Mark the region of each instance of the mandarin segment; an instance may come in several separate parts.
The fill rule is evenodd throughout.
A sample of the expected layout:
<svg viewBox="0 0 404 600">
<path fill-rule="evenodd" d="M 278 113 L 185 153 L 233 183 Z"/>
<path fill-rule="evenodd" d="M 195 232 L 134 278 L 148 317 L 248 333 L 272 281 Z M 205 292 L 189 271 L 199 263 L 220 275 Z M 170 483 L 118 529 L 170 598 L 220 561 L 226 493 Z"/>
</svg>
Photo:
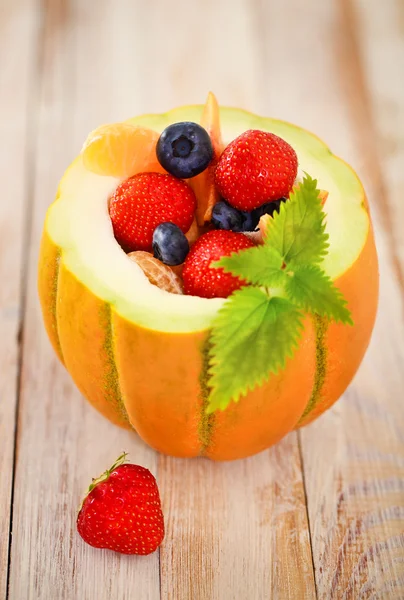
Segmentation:
<svg viewBox="0 0 404 600">
<path fill-rule="evenodd" d="M 194 191 L 197 198 L 197 221 L 198 225 L 202 226 L 207 222 L 211 220 L 213 207 L 219 199 L 219 195 L 214 182 L 214 173 L 219 158 L 223 150 L 223 145 L 221 133 L 220 116 L 220 111 L 218 102 L 214 94 L 210 91 L 204 106 L 200 123 L 208 132 L 210 136 L 213 148 L 214 156 L 209 166 L 202 173 L 190 180 L 190 184 Z"/>
<path fill-rule="evenodd" d="M 187 238 L 190 245 L 191 246 L 195 243 L 200 236 L 200 230 L 196 219 L 195 217 L 189 229 L 186 233 L 186 238 Z"/>
<path fill-rule="evenodd" d="M 265 214 L 261 216 L 259 221 L 257 230 L 252 232 L 245 232 L 244 236 L 245 235 L 256 245 L 263 245 L 266 234 L 267 229 L 273 217 L 269 214 Z"/>
<path fill-rule="evenodd" d="M 324 190 L 320 190 L 319 195 L 321 201 L 321 205 L 324 206 L 328 198 L 329 194 L 329 192 Z"/>
<path fill-rule="evenodd" d="M 90 133 L 82 149 L 82 154 L 84 166 L 93 173 L 120 178 L 126 178 L 141 172 L 155 172 L 166 173 L 157 160 L 156 151 L 156 145 L 160 134 L 150 129 L 123 122 L 101 126 Z"/>
<path fill-rule="evenodd" d="M 183 292 L 181 279 L 171 268 L 152 256 L 150 253 L 143 251 L 136 251 L 128 254 L 128 257 L 140 267 L 152 285 L 154 285 L 165 291 L 175 294 L 182 294 Z"/>
<path fill-rule="evenodd" d="M 264 214 L 260 219 L 258 227 L 261 235 L 261 238 L 263 239 L 265 238 L 267 229 L 270 223 L 272 218 L 269 214 Z"/>
</svg>

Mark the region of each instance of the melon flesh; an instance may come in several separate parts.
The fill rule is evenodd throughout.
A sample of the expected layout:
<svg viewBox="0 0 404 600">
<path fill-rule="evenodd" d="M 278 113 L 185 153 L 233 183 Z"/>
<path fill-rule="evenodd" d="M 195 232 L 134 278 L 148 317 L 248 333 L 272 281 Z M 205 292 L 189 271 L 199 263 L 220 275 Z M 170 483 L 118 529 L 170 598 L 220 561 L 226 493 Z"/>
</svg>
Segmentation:
<svg viewBox="0 0 404 600">
<path fill-rule="evenodd" d="M 171 332 L 193 332 L 208 328 L 224 300 L 172 295 L 150 284 L 140 268 L 127 257 L 115 240 L 106 202 L 121 180 L 91 173 L 85 169 L 80 155 L 67 171 L 60 185 L 57 199 L 48 212 L 46 227 L 47 232 L 56 245 L 61 248 L 65 266 L 98 297 L 111 304 L 120 315 L 130 321 L 155 330 Z M 268 130 L 288 141 L 296 150 L 299 161 L 299 168 L 317 179 L 319 187 L 330 192 L 325 208 L 327 215 L 327 232 L 330 237 L 330 250 L 322 266 L 331 278 L 337 279 L 355 262 L 365 243 L 369 227 L 369 217 L 363 201 L 364 195 L 362 185 L 353 170 L 329 150 L 317 137 L 293 125 L 276 120 L 260 118 L 238 109 L 221 108 L 222 140 L 227 144 L 245 130 L 252 128 Z M 170 124 L 183 120 L 200 122 L 202 107 L 196 106 L 177 109 L 163 115 L 148 115 L 132 119 L 130 123 L 152 128 L 160 132 Z"/>
</svg>

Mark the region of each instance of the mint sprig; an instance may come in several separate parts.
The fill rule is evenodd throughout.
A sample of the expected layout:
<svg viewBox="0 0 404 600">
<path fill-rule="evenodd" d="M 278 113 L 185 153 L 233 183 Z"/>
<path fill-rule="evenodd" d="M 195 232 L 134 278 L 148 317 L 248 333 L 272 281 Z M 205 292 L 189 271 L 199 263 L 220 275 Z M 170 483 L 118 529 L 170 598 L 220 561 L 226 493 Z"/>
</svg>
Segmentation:
<svg viewBox="0 0 404 600">
<path fill-rule="evenodd" d="M 225 271 L 237 276 L 251 284 L 261 286 L 275 286 L 283 281 L 285 274 L 282 268 L 283 262 L 283 258 L 279 252 L 268 244 L 259 246 L 237 253 L 222 258 L 211 266 L 222 267 Z"/>
<path fill-rule="evenodd" d="M 211 413 L 218 409 L 225 409 L 231 400 L 238 401 L 240 397 L 269 378 L 270 374 L 284 367 L 287 356 L 292 356 L 301 331 L 303 315 L 289 300 L 270 296 L 256 287 L 245 287 L 233 293 L 220 312 L 211 336 L 211 340 L 214 350 L 211 354 L 210 368 L 209 368 L 211 392 L 207 412 Z M 276 340 L 276 345 L 271 345 L 270 340 Z"/>
<path fill-rule="evenodd" d="M 287 275 L 285 289 L 288 298 L 297 306 L 307 311 L 333 320 L 337 322 L 354 325 L 345 299 L 339 289 L 334 285 L 332 281 L 318 265 L 294 265 L 286 270 Z"/>
<path fill-rule="evenodd" d="M 325 214 L 322 208 L 319 189 L 317 189 L 317 180 L 312 179 L 309 175 L 305 174 L 303 182 L 293 188 L 288 201 L 281 203 L 279 213 L 275 213 L 271 224 L 266 234 L 266 244 L 277 250 L 287 264 L 293 263 L 298 264 L 319 264 L 327 254 L 329 245 L 328 240 L 329 236 L 325 232 Z"/>
<path fill-rule="evenodd" d="M 322 208 L 317 181 L 306 174 L 304 181 L 293 189 L 287 202 L 281 204 L 280 213 L 275 213 L 268 226 L 265 235 L 264 244 L 223 258 L 212 266 L 239 277 L 249 284 L 231 295 L 220 310 L 212 327 L 209 357 L 209 385 L 211 389 L 207 411 L 211 413 L 218 409 L 224 410 L 232 400 L 236 402 L 250 390 L 263 384 L 273 374 L 284 368 L 287 358 L 293 355 L 301 335 L 304 315 L 308 313 L 346 324 L 353 324 L 344 296 L 320 266 L 329 249 L 328 236 L 325 231 L 325 214 Z"/>
</svg>

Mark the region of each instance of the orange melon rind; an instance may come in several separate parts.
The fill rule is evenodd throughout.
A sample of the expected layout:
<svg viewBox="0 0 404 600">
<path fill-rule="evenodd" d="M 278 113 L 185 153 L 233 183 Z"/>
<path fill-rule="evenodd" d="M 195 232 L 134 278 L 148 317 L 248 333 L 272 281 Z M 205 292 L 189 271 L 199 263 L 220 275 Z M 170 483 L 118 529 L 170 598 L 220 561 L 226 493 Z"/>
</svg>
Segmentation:
<svg viewBox="0 0 404 600">
<path fill-rule="evenodd" d="M 268 130 L 287 140 L 296 150 L 301 168 L 317 179 L 319 187 L 330 194 L 324 206 L 330 248 L 322 266 L 346 297 L 354 322 L 354 327 L 319 322 L 307 317 L 299 347 L 282 372 L 225 410 L 207 418 L 205 412 L 209 383 L 206 373 L 206 350 L 210 326 L 224 300 L 171 294 L 151 284 L 140 267 L 128 259 L 115 241 L 108 213 L 107 200 L 120 181 L 119 177 L 101 176 L 86 169 L 81 155 L 68 169 L 59 187 L 57 199 L 47 213 L 39 264 L 39 291 L 44 320 L 51 342 L 81 391 L 98 410 L 113 422 L 132 428 L 152 447 L 167 454 L 184 457 L 204 455 L 216 460 L 227 460 L 249 456 L 270 446 L 295 427 L 306 424 L 330 407 L 343 392 L 359 366 L 371 336 L 377 307 L 378 289 L 378 267 L 372 226 L 363 187 L 353 169 L 337 157 L 315 136 L 289 123 L 258 117 L 240 109 L 220 108 L 220 122 L 224 145 L 249 128 Z M 179 107 L 163 115 L 145 115 L 129 121 L 132 125 L 161 131 L 170 124 L 181 121 L 201 122 L 203 106 Z"/>
</svg>

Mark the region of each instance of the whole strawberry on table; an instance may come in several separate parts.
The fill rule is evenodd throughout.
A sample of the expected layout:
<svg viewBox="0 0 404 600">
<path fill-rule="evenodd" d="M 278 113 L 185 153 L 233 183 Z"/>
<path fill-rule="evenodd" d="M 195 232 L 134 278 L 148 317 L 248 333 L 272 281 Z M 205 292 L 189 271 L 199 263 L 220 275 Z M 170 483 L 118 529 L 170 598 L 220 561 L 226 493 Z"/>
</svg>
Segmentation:
<svg viewBox="0 0 404 600">
<path fill-rule="evenodd" d="M 97 548 L 103 548 L 126 554 L 147 555 L 154 552 L 162 543 L 164 536 L 164 522 L 158 488 L 154 477 L 149 470 L 141 466 L 125 463 L 126 457 L 124 452 L 114 464 L 97 479 L 92 482 L 80 508 L 77 520 L 77 528 L 80 535 L 86 543 Z"/>
</svg>

